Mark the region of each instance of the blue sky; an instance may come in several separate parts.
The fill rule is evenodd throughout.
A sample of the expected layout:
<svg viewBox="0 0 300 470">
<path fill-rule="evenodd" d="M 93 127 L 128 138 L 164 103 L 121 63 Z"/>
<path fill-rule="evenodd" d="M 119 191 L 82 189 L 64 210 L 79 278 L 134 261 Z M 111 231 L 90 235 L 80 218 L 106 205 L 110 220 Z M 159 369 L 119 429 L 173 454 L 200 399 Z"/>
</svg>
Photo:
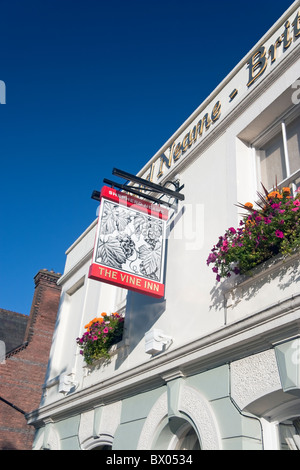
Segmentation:
<svg viewBox="0 0 300 470">
<path fill-rule="evenodd" d="M 0 266 L 0 307 L 29 315 L 34 289 L 33 276 L 43 268 L 63 273 L 66 250 L 96 217 L 97 202 L 91 199 L 92 190 L 101 190 L 104 178 L 112 179 L 112 167 L 136 174 L 259 40 L 293 2 L 289 1 L 254 0 L 241 8 L 242 3 L 238 0 L 206 2 L 191 0 L 43 0 L 0 0 L 0 79 L 6 83 L 6 104 L 0 106 L 1 197 Z"/>
</svg>

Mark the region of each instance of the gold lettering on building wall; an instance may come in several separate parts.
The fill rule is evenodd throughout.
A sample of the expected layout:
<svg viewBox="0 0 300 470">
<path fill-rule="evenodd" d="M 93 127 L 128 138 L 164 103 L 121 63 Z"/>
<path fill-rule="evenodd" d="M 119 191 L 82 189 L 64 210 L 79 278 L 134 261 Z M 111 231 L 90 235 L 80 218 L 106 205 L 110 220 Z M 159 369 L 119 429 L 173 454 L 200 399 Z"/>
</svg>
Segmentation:
<svg viewBox="0 0 300 470">
<path fill-rule="evenodd" d="M 203 131 L 209 129 L 212 123 L 213 123 L 219 119 L 221 112 L 221 104 L 219 100 L 214 106 L 210 114 L 206 113 L 190 131 L 185 134 L 182 141 L 178 142 L 174 141 L 169 148 L 167 154 L 165 153 L 161 154 L 159 158 L 159 168 L 157 176 L 158 180 L 162 176 L 165 168 L 170 170 L 172 163 L 178 161 L 182 156 L 197 140 L 197 139 L 203 135 Z M 153 163 L 149 175 L 153 175 L 153 170 L 155 163 Z"/>
<path fill-rule="evenodd" d="M 282 45 L 283 50 L 285 51 L 291 46 L 292 42 L 298 38 L 300 34 L 300 12 L 298 12 L 291 26 L 289 21 L 285 22 L 284 28 L 284 32 L 278 37 L 274 43 L 270 45 L 268 50 L 263 46 L 256 50 L 248 62 L 249 73 L 249 77 L 247 85 L 249 87 L 263 74 L 266 69 L 268 65 L 268 59 L 270 59 L 270 63 L 274 63 L 276 61 L 278 48 Z M 292 28 L 294 33 L 292 36 Z"/>
<path fill-rule="evenodd" d="M 267 64 L 266 54 L 266 50 L 264 46 L 262 46 L 256 51 L 250 59 L 248 63 L 249 67 L 249 80 L 247 84 L 248 87 L 263 73 L 266 68 Z"/>
</svg>

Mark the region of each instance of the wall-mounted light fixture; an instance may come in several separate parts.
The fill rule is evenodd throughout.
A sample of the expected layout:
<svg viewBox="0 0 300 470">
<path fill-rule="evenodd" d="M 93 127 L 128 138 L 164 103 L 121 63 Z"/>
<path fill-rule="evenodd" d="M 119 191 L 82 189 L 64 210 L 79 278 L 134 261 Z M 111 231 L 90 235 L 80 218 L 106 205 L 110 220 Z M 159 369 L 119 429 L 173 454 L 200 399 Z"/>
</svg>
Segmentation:
<svg viewBox="0 0 300 470">
<path fill-rule="evenodd" d="M 72 374 L 61 374 L 59 377 L 58 389 L 59 393 L 67 394 L 68 393 L 69 393 L 73 388 L 75 392 L 76 387 L 77 389 L 78 383 L 74 381 L 74 374 L 70 373 Z"/>
<path fill-rule="evenodd" d="M 159 329 L 152 329 L 145 334 L 145 352 L 152 355 L 156 354 L 165 350 L 171 345 L 173 341 L 172 337 L 166 335 Z"/>
</svg>

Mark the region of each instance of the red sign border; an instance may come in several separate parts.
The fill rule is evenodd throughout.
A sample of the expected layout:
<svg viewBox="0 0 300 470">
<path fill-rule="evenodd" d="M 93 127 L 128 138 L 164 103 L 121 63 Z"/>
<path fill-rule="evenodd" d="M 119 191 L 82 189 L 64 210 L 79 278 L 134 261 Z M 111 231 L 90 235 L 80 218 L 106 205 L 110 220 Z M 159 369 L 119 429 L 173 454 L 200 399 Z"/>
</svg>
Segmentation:
<svg viewBox="0 0 300 470">
<path fill-rule="evenodd" d="M 156 298 L 162 298 L 164 295 L 164 284 L 156 281 L 119 270 L 108 266 L 102 265 L 93 261 L 90 266 L 88 278 L 100 281 L 146 295 Z M 168 220 L 168 210 L 165 208 L 158 205 L 154 205 L 138 198 L 118 191 L 113 188 L 111 188 L 104 186 L 100 193 L 100 203 L 103 198 L 124 206 L 146 213 L 151 216 L 159 218 L 165 221 Z M 98 226 L 95 241 L 95 245 L 97 240 L 101 210 L 99 213 Z M 93 260 L 94 260 L 95 247 L 94 247 Z"/>
<path fill-rule="evenodd" d="M 164 296 L 164 284 L 131 274 L 106 266 L 95 263 L 92 263 L 89 270 L 89 278 L 107 283 L 113 285 L 131 290 L 135 292 L 146 294 L 151 297 L 160 298 Z"/>
</svg>

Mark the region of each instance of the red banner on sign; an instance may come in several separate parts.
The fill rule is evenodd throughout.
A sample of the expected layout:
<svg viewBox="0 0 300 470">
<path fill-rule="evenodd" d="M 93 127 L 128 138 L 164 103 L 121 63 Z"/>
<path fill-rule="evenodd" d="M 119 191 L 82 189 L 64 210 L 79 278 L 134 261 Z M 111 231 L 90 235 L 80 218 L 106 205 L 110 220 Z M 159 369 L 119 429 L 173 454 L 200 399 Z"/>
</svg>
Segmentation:
<svg viewBox="0 0 300 470">
<path fill-rule="evenodd" d="M 138 211 L 144 212 L 154 217 L 157 217 L 167 221 L 168 217 L 168 210 L 161 206 L 152 204 L 152 203 L 142 200 L 134 196 L 129 195 L 108 187 L 104 186 L 101 191 L 100 195 L 100 199 L 105 198 L 113 202 L 130 207 Z"/>
<path fill-rule="evenodd" d="M 163 281 L 164 273 L 165 239 L 166 222 L 168 218 L 168 212 L 165 208 L 104 186 L 101 192 L 100 199 L 100 208 L 96 239 L 93 256 L 93 260 L 89 272 L 90 278 L 111 284 L 158 298 L 163 297 L 164 293 L 164 285 Z"/>
</svg>

